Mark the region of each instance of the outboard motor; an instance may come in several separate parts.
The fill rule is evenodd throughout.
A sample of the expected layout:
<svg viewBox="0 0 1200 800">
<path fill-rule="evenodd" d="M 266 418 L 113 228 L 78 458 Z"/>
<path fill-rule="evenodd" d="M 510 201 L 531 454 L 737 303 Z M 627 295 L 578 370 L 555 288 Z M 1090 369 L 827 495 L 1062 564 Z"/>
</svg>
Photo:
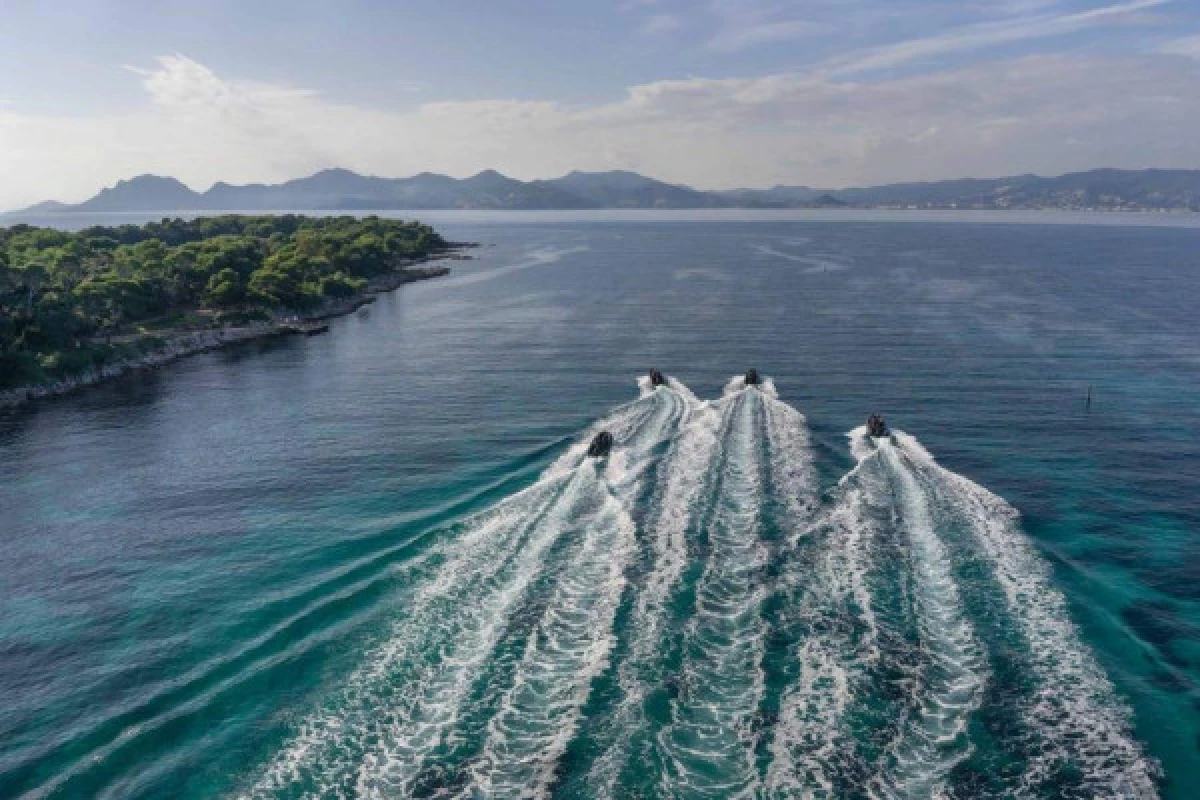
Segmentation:
<svg viewBox="0 0 1200 800">
<path fill-rule="evenodd" d="M 745 373 L 744 382 L 746 386 L 757 386 L 761 384 L 760 377 L 756 369 L 752 368 Z"/>
<path fill-rule="evenodd" d="M 614 442 L 612 434 L 606 431 L 601 431 L 594 437 L 589 446 L 586 455 L 593 458 L 602 458 L 608 456 Z"/>
<path fill-rule="evenodd" d="M 649 374 L 650 382 L 652 387 L 665 386 L 667 385 L 667 381 L 664 375 L 658 369 L 652 369 Z"/>
<path fill-rule="evenodd" d="M 889 432 L 883 417 L 880 414 L 874 413 L 868 417 L 866 424 L 867 434 L 872 437 L 879 438 L 888 436 Z"/>
</svg>

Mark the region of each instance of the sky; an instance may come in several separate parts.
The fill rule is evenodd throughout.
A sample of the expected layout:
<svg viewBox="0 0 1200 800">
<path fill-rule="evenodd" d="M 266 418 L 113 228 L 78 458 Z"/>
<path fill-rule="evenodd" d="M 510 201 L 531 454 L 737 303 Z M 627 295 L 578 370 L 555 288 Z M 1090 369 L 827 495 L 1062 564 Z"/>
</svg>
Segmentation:
<svg viewBox="0 0 1200 800">
<path fill-rule="evenodd" d="M 763 187 L 780 184 L 834 188 L 914 180 L 1061 173 L 1103 166 L 1200 168 L 1200 3 L 1195 0 L 562 0 L 244 0 L 0 0 L 0 210 L 45 200 L 80 201 L 120 179 L 146 173 L 174 176 L 200 191 L 215 183 L 278 182 L 334 166 L 393 178 L 430 170 L 463 178 L 490 167 L 520 179 L 556 177 L 572 170 L 626 169 L 699 188 Z"/>
</svg>

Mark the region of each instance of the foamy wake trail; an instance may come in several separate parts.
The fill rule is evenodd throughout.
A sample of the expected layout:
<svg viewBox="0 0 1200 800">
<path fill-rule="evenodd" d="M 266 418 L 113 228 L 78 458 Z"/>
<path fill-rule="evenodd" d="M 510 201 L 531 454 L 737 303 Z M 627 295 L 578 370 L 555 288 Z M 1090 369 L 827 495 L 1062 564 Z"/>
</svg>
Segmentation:
<svg viewBox="0 0 1200 800">
<path fill-rule="evenodd" d="M 717 435 L 722 416 L 707 403 L 701 403 L 690 393 L 684 396 L 688 409 L 681 430 L 664 458 L 664 474 L 661 491 L 655 495 L 656 514 L 651 527 L 655 565 L 638 599 L 638 616 L 651 626 L 656 624 L 663 605 L 686 565 L 687 554 L 685 536 L 694 511 L 697 498 L 710 471 L 717 446 Z"/>
<path fill-rule="evenodd" d="M 870 564 L 870 540 L 876 532 L 867 513 L 863 489 L 846 479 L 834 490 L 832 507 L 814 521 L 811 516 L 815 477 L 802 416 L 788 407 L 774 409 L 781 419 L 768 427 L 773 473 L 783 475 L 794 488 L 783 495 L 791 499 L 785 532 L 789 534 L 790 551 L 780 555 L 784 565 L 779 587 L 785 601 L 776 621 L 796 643 L 789 655 L 794 675 L 783 695 L 770 744 L 765 793 L 768 797 L 836 798 L 836 775 L 844 770 L 855 746 L 844 719 L 864 670 L 878 659 L 878 630 L 866 577 Z"/>
<path fill-rule="evenodd" d="M 801 413 L 787 404 L 777 399 L 773 381 L 768 378 L 764 384 L 763 408 L 772 488 L 786 510 L 784 525 L 791 534 L 792 543 L 809 528 L 816 501 L 817 482 L 806 419 Z"/>
<path fill-rule="evenodd" d="M 1052 586 L 1049 570 L 1020 529 L 1017 512 L 1005 501 L 975 483 L 940 466 L 911 436 L 896 434 L 898 445 L 909 461 L 927 480 L 933 482 L 956 512 L 961 515 L 992 566 L 994 578 L 1003 590 L 1008 616 L 1015 621 L 1027 643 L 1037 689 L 1030 707 L 1025 710 L 1028 725 L 1041 739 L 1018 791 L 1021 797 L 1044 797 L 1043 787 L 1059 773 L 1067 771 L 1078 775 L 1084 796 L 1098 798 L 1141 798 L 1157 796 L 1154 780 L 1158 768 L 1142 752 L 1132 733 L 1128 710 L 1120 703 L 1108 678 L 1087 649 L 1069 615 L 1063 595 Z"/>
<path fill-rule="evenodd" d="M 653 495 L 652 506 L 655 510 L 646 526 L 652 549 L 651 565 L 642 583 L 628 627 L 632 634 L 629 651 L 621 662 L 618 677 L 622 698 L 611 715 L 613 736 L 589 769 L 588 784 L 596 797 L 615 797 L 622 769 L 627 765 L 634 738 L 645 733 L 647 721 L 642 707 L 648 692 L 662 682 L 661 648 L 664 632 L 665 605 L 688 563 L 686 536 L 711 471 L 717 447 L 722 415 L 708 403 L 702 403 L 684 387 L 671 383 L 686 401 L 688 410 L 680 430 L 661 462 L 659 484 Z"/>
<path fill-rule="evenodd" d="M 404 602 L 406 610 L 384 641 L 345 682 L 345 689 L 304 723 L 245 796 L 273 796 L 281 792 L 303 796 L 372 796 L 410 793 L 420 765 L 440 746 L 457 721 L 465 696 L 530 585 L 544 571 L 547 552 L 576 525 L 594 522 L 613 531 L 609 480 L 630 487 L 635 480 L 626 461 L 611 458 L 602 475 L 595 464 L 582 460 L 591 431 L 548 468 L 538 483 L 464 522 L 448 535 L 433 560 L 440 563 Z M 683 400 L 661 391 L 617 409 L 594 427 L 611 430 L 617 438 L 648 448 L 673 431 L 672 419 L 682 416 Z M 647 460 L 635 451 L 635 469 L 643 467 Z"/>
<path fill-rule="evenodd" d="M 987 676 L 987 666 L 983 652 L 963 608 L 950 557 L 936 530 L 926 491 L 918 479 L 912 461 L 887 438 L 876 440 L 879 462 L 891 479 L 901 523 L 909 539 L 915 581 L 913 589 L 923 664 L 914 713 L 904 721 L 872 786 L 874 793 L 886 797 L 935 797 L 944 794 L 946 776 L 972 751 L 967 729 L 971 714 L 978 707 Z"/>
<path fill-rule="evenodd" d="M 572 475 L 536 485 L 472 524 L 446 556 L 446 563 L 416 592 L 410 604 L 413 611 L 402 619 L 382 645 L 367 655 L 362 666 L 349 677 L 342 695 L 302 724 L 299 732 L 276 757 L 247 796 L 266 797 L 288 789 L 315 796 L 353 794 L 362 763 L 372 761 L 372 745 L 421 711 L 416 700 L 422 695 L 420 662 L 425 651 L 433 647 L 431 640 L 441 637 L 453 639 L 465 627 L 495 625 L 506 609 L 506 604 L 529 580 L 539 557 L 552 540 L 552 534 L 527 542 L 531 517 L 539 517 L 561 500 L 568 507 L 573 494 Z M 464 613 L 453 606 L 466 599 L 471 592 L 500 600 L 492 620 L 482 613 Z M 542 521 L 541 530 L 548 531 L 562 519 L 560 513 Z M 388 689 L 395 683 L 403 687 L 398 698 L 388 698 Z M 522 558 L 511 559 L 510 552 L 521 551 Z"/>
<path fill-rule="evenodd" d="M 490 722 L 482 754 L 471 769 L 472 781 L 463 796 L 508 797 L 537 797 L 543 794 L 553 778 L 555 765 L 573 736 L 593 679 L 605 668 L 613 642 L 612 624 L 624 585 L 624 571 L 634 544 L 634 523 L 621 503 L 606 493 L 597 499 L 601 507 L 590 514 L 582 546 L 570 556 L 570 568 L 554 586 L 543 616 L 530 637 L 512 685 L 504 697 L 497 715 Z"/>
<path fill-rule="evenodd" d="M 730 377 L 723 388 L 722 393 L 723 398 L 727 398 L 735 396 L 747 388 L 745 380 L 745 375 L 738 374 Z M 764 395 L 773 399 L 777 399 L 778 395 L 777 388 L 772 378 L 764 378 L 759 387 L 759 391 Z"/>
<path fill-rule="evenodd" d="M 606 667 L 614 641 L 612 625 L 626 580 L 626 572 L 636 547 L 635 525 L 628 512 L 641 489 L 640 481 L 658 446 L 674 436 L 689 417 L 696 400 L 686 388 L 672 380 L 670 387 L 642 391 L 654 393 L 661 410 L 615 453 L 608 469 L 608 491 L 598 494 L 603 506 L 586 525 L 583 545 L 566 560 L 569 565 L 549 597 L 544 614 L 529 639 L 511 687 L 504 693 L 498 713 L 490 720 L 483 752 L 471 767 L 471 782 L 464 792 L 464 796 L 514 797 L 538 796 L 547 790 L 559 758 L 574 734 L 593 679 Z"/>
<path fill-rule="evenodd" d="M 762 662 L 765 628 L 761 613 L 763 594 L 759 579 L 767 554 L 759 539 L 759 519 L 764 489 L 756 425 L 761 411 L 761 396 L 754 390 L 728 396 L 721 409 L 728 419 L 713 509 L 705 525 L 708 544 L 707 562 L 697 584 L 694 613 L 685 634 L 680 692 L 671 700 L 669 724 L 656 736 L 664 767 L 660 780 L 660 795 L 674 797 L 729 797 L 754 791 L 758 781 L 754 754 L 757 740 L 754 725 L 764 689 Z"/>
<path fill-rule="evenodd" d="M 799 678 L 790 687 L 781 704 L 770 748 L 771 761 L 767 773 L 765 790 L 768 797 L 790 797 L 829 798 L 836 797 L 833 770 L 839 758 L 838 748 L 845 745 L 841 722 L 851 696 L 851 673 L 840 659 L 836 648 L 815 636 L 803 641 L 794 656 L 799 664 Z"/>
</svg>

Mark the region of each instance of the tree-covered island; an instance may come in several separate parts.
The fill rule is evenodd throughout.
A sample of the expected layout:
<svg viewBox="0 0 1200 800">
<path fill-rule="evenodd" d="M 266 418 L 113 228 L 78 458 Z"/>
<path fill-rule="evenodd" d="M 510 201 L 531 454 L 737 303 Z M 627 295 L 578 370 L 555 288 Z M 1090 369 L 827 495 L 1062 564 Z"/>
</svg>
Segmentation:
<svg viewBox="0 0 1200 800">
<path fill-rule="evenodd" d="M 192 219 L 166 219 L 145 225 L 97 226 L 74 232 L 20 225 L 0 229 L 0 391 L 12 405 L 15 387 L 68 387 L 72 381 L 93 382 L 139 361 L 152 364 L 192 351 L 282 330 L 288 321 L 345 312 L 374 291 L 388 290 L 408 281 L 445 273 L 445 268 L 415 267 L 416 263 L 448 253 L 454 246 L 425 224 L 380 218 L 225 215 Z"/>
</svg>

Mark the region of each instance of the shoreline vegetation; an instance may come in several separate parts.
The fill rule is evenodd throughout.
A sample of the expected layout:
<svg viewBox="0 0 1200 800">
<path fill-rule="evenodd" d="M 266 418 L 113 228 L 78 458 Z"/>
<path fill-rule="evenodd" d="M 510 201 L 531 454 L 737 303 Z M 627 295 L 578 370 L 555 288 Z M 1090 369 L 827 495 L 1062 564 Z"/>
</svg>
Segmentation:
<svg viewBox="0 0 1200 800">
<path fill-rule="evenodd" d="M 426 224 L 377 218 L 225 215 L 184 220 L 167 218 L 143 225 L 95 226 L 73 233 L 24 225 L 0 228 L 0 410 L 78 390 L 135 371 L 152 369 L 190 355 L 256 339 L 324 331 L 323 320 L 349 314 L 404 284 L 446 275 L 450 269 L 427 262 L 470 259 L 463 251 L 474 244 L 449 242 Z"/>
</svg>

